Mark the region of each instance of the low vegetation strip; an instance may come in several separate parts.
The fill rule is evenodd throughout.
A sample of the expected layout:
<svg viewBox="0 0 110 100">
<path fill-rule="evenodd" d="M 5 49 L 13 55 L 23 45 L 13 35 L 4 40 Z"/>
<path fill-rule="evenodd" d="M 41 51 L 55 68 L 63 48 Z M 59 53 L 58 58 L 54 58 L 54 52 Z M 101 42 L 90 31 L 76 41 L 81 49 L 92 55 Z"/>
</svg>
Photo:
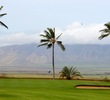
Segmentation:
<svg viewBox="0 0 110 100">
<path fill-rule="evenodd" d="M 85 89 L 110 89 L 110 86 L 98 85 L 77 85 L 76 88 Z"/>
</svg>

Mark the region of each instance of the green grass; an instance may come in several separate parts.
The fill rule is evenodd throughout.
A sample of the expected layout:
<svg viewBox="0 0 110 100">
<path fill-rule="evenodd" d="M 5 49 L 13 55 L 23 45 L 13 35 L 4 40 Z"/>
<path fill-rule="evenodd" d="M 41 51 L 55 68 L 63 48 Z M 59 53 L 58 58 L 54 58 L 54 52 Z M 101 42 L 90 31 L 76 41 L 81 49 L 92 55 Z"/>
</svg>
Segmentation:
<svg viewBox="0 0 110 100">
<path fill-rule="evenodd" d="M 0 100 L 109 100 L 110 98 L 110 90 L 102 90 L 96 89 L 98 90 L 88 89 L 78 89 L 74 88 L 76 84 L 77 85 L 83 84 L 88 85 L 110 85 L 110 83 L 108 82 L 102 82 L 90 81 L 72 80 L 45 80 L 27 79 L 0 79 Z"/>
</svg>

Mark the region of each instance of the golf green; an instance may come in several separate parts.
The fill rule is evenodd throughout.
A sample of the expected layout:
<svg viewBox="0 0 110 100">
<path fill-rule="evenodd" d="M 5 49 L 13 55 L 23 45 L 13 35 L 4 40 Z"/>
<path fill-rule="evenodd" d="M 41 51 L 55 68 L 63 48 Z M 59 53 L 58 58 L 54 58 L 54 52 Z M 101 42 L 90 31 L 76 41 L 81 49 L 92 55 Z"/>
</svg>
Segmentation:
<svg viewBox="0 0 110 100">
<path fill-rule="evenodd" d="M 47 80 L 29 79 L 0 79 L 0 100 L 105 100 L 103 99 L 108 100 L 110 99 L 110 90 L 92 89 L 78 89 L 74 87 L 77 85 L 83 84 L 88 85 L 110 85 L 110 82 L 106 82 L 90 81 L 72 80 Z"/>
</svg>

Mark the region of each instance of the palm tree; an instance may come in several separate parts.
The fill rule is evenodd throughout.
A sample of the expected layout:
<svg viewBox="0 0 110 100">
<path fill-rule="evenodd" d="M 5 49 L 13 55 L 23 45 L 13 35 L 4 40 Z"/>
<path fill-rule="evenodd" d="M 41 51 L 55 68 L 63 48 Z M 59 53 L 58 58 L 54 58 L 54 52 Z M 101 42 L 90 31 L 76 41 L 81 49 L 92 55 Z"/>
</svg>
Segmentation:
<svg viewBox="0 0 110 100">
<path fill-rule="evenodd" d="M 0 20 L 0 25 L 1 25 L 8 29 L 8 27 L 1 21 Z M 4 17 L 2 16 L 7 15 L 7 13 L 2 13 L 4 14 L 0 14 L 0 17 Z M 1 6 L 0 8 L 0 12 L 2 10 L 3 6 Z"/>
<path fill-rule="evenodd" d="M 98 31 L 103 33 L 101 35 L 99 38 L 100 40 L 103 39 L 103 38 L 108 36 L 109 34 L 110 36 L 110 22 L 107 23 L 103 25 L 106 27 L 106 28 L 102 30 Z"/>
<path fill-rule="evenodd" d="M 61 34 L 57 37 L 55 37 L 55 27 L 54 29 L 50 28 L 47 28 L 47 30 L 44 30 L 44 33 L 46 34 L 41 34 L 40 36 L 44 38 L 40 40 L 42 41 L 40 41 L 41 43 L 42 44 L 38 45 L 38 47 L 41 46 L 47 46 L 47 50 L 48 49 L 52 47 L 52 60 L 53 74 L 53 79 L 55 79 L 55 74 L 54 61 L 54 46 L 56 42 L 59 46 L 60 46 L 63 51 L 65 51 L 65 48 L 63 44 L 62 45 L 62 41 L 58 41 L 59 37 L 63 34 Z"/>
<path fill-rule="evenodd" d="M 60 73 L 60 78 L 65 78 L 69 80 L 73 79 L 73 78 L 78 76 L 82 77 L 80 73 L 76 68 L 77 67 L 73 68 L 73 66 L 69 68 L 70 67 L 65 66 Z"/>
</svg>

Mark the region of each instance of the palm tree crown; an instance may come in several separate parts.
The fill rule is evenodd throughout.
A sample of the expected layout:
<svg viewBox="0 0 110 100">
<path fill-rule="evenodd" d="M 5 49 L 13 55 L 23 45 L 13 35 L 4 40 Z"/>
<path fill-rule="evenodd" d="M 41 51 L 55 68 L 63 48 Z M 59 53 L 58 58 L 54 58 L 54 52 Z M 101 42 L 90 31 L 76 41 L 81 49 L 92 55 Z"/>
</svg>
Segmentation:
<svg viewBox="0 0 110 100">
<path fill-rule="evenodd" d="M 110 22 L 107 23 L 103 25 L 106 27 L 106 28 L 102 30 L 98 31 L 103 33 L 101 35 L 99 38 L 100 40 L 103 39 L 103 38 L 108 36 L 109 34 L 110 36 Z"/>
<path fill-rule="evenodd" d="M 73 68 L 73 66 L 69 68 L 70 67 L 65 66 L 60 73 L 60 78 L 64 78 L 69 79 L 69 80 L 74 78 L 75 77 L 79 76 L 82 77 L 80 73 L 76 68 L 77 67 Z"/>
<path fill-rule="evenodd" d="M 43 34 L 39 35 L 43 37 L 43 40 L 42 38 L 40 42 L 41 42 L 40 46 L 39 44 L 38 47 L 41 46 L 47 46 L 47 50 L 48 49 L 52 47 L 52 60 L 53 74 L 53 79 L 55 79 L 55 74 L 54 61 L 54 44 L 56 43 L 60 46 L 63 51 L 65 50 L 65 48 L 63 44 L 62 45 L 62 41 L 58 41 L 59 37 L 63 34 L 58 35 L 60 36 L 55 37 L 55 27 L 54 29 L 50 28 L 47 28 L 47 30 L 44 30 L 44 33 L 46 34 Z"/>
<path fill-rule="evenodd" d="M 0 25 L 1 25 L 8 29 L 8 27 L 1 21 L 0 20 Z M 4 17 L 2 16 L 7 15 L 7 13 L 2 13 L 4 14 L 0 14 L 0 17 Z M 0 8 L 0 12 L 2 10 L 3 6 L 1 6 Z"/>
<path fill-rule="evenodd" d="M 50 28 L 46 28 L 48 29 L 43 32 L 46 34 L 42 34 L 39 36 L 41 36 L 45 39 L 41 39 L 41 41 L 39 41 L 43 44 L 41 44 L 37 47 L 41 46 L 45 46 L 43 45 L 47 46 L 47 49 L 52 47 L 52 45 L 56 43 L 60 46 L 63 51 L 65 50 L 65 48 L 63 44 L 62 45 L 62 41 L 58 41 L 59 37 L 63 34 L 60 34 L 56 39 L 55 36 L 55 27 L 54 29 Z"/>
</svg>

